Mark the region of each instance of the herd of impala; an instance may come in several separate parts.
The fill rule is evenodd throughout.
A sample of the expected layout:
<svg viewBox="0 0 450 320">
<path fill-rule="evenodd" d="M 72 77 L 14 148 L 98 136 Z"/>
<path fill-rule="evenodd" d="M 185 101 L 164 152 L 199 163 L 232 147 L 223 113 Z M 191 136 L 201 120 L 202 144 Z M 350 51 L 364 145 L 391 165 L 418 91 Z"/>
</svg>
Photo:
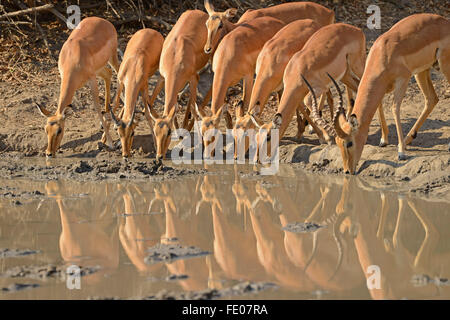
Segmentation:
<svg viewBox="0 0 450 320">
<path fill-rule="evenodd" d="M 200 10 L 191 10 L 184 12 L 166 38 L 152 29 L 139 30 L 129 41 L 120 68 L 117 53 L 118 42 L 116 30 L 110 22 L 98 17 L 90 17 L 83 20 L 71 34 L 61 49 L 58 63 L 61 79 L 60 95 L 55 115 L 38 105 L 39 111 L 48 118 L 45 128 L 48 140 L 46 156 L 54 157 L 63 137 L 66 113 L 76 90 L 88 83 L 91 89 L 95 108 L 104 130 L 102 141 L 113 150 L 114 146 L 109 129 L 112 121 L 120 138 L 123 157 L 130 157 L 135 128 L 143 114 L 152 129 L 157 161 L 163 159 L 170 145 L 172 131 L 176 128 L 192 129 L 196 119 L 201 121 L 200 130 L 204 146 L 214 145 L 214 138 L 205 137 L 206 130 L 218 128 L 223 115 L 228 129 L 232 129 L 236 143 L 245 142 L 246 150 L 251 142 L 259 148 L 266 147 L 272 129 L 278 129 L 281 140 L 296 111 L 299 138 L 308 123 L 322 142 L 331 143 L 333 138 L 340 149 L 345 173 L 355 174 L 368 134 L 370 124 L 378 108 L 382 131 L 380 146 L 388 145 L 388 130 L 382 108 L 383 95 L 393 91 L 394 100 L 393 111 L 398 137 L 398 160 L 406 159 L 405 151 L 438 101 L 430 76 L 430 68 L 442 72 L 450 83 L 450 20 L 435 14 L 414 14 L 400 21 L 375 41 L 366 60 L 366 39 L 361 29 L 344 23 L 336 23 L 333 11 L 313 2 L 292 2 L 261 9 L 246 11 L 235 24 L 229 21 L 238 13 L 233 7 L 223 12 L 216 12 L 210 0 L 205 0 L 206 13 Z M 400 106 L 413 74 L 425 98 L 425 108 L 405 139 L 403 135 L 400 116 Z M 196 103 L 199 73 L 207 64 L 210 60 L 214 76 L 213 83 L 200 106 Z M 227 89 L 243 80 L 242 100 L 235 106 L 236 119 L 234 127 L 226 102 Z M 271 92 L 278 92 L 279 104 L 271 122 L 264 124 L 260 116 Z M 190 97 L 182 125 L 178 124 L 176 114 L 180 110 L 176 98 L 188 83 L 190 90 Z M 118 75 L 118 91 L 112 109 L 110 89 L 112 73 L 107 64 L 114 68 Z M 106 88 L 105 109 L 101 111 L 96 75 L 104 79 Z M 158 116 L 153 104 L 163 88 L 165 92 L 164 113 Z M 148 92 L 148 80 L 159 69 L 160 77 L 150 98 Z M 345 112 L 341 90 L 336 81 L 345 84 L 348 107 Z M 330 89 L 334 85 L 339 95 L 339 105 L 335 109 Z M 321 114 L 326 100 L 331 113 L 331 123 Z M 140 93 L 144 106 L 143 111 L 136 111 L 136 103 Z M 125 93 L 123 109 L 116 115 L 123 89 Z M 245 132 L 256 128 L 260 131 L 252 137 Z M 211 99 L 210 116 L 205 108 Z"/>
</svg>

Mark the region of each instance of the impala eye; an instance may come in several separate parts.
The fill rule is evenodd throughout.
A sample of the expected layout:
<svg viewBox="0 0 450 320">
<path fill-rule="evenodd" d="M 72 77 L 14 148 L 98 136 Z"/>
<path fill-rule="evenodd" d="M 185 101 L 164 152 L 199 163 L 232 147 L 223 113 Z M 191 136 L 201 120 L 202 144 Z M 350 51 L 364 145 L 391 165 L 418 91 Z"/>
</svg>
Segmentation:
<svg viewBox="0 0 450 320">
<path fill-rule="evenodd" d="M 62 129 L 60 128 L 58 128 L 57 133 L 57 135 L 60 135 L 62 133 Z"/>
<path fill-rule="evenodd" d="M 168 131 L 167 135 L 170 136 L 172 132 L 171 128 L 170 130 L 169 128 Z"/>
<path fill-rule="evenodd" d="M 353 146 L 353 142 L 351 141 L 350 141 L 346 143 L 346 148 L 349 148 Z"/>
</svg>

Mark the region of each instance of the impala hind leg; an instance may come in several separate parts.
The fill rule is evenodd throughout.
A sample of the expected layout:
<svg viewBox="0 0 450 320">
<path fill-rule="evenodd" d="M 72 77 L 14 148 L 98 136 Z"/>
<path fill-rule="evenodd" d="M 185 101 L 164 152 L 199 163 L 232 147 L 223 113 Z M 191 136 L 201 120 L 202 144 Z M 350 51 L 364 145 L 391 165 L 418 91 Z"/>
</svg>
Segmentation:
<svg viewBox="0 0 450 320">
<path fill-rule="evenodd" d="M 424 96 L 425 100 L 425 106 L 421 114 L 416 122 L 408 134 L 405 141 L 406 144 L 411 144 L 412 140 L 416 138 L 418 131 L 425 121 L 439 100 L 434 89 L 431 79 L 430 68 L 414 76 Z"/>
<path fill-rule="evenodd" d="M 106 66 L 98 72 L 98 76 L 100 76 L 104 81 L 106 95 L 105 96 L 105 104 L 103 114 L 103 118 L 107 119 L 106 123 L 108 126 L 107 131 L 105 127 L 104 128 L 105 123 L 102 123 L 102 127 L 106 130 L 102 137 L 102 143 L 106 143 L 107 141 L 105 133 L 109 130 L 109 123 L 110 125 L 112 119 L 111 118 L 109 110 L 110 109 L 111 91 L 111 84 L 112 70 L 107 66 Z M 118 94 L 118 98 L 120 98 L 120 94 Z M 98 91 L 98 86 L 97 88 L 97 93 Z"/>
<path fill-rule="evenodd" d="M 191 119 L 193 118 L 191 110 L 192 106 L 196 104 L 197 98 L 197 89 L 199 80 L 199 76 L 200 75 L 196 74 L 190 79 L 189 84 L 190 92 L 190 96 L 186 110 L 185 116 L 183 122 L 182 128 L 188 130 L 190 126 Z"/>
<path fill-rule="evenodd" d="M 153 107 L 156 100 L 159 94 L 162 90 L 164 87 L 165 81 L 164 77 L 160 76 L 159 76 L 151 97 L 148 101 L 151 108 L 152 107 Z"/>
<path fill-rule="evenodd" d="M 394 101 L 392 109 L 396 126 L 398 138 L 398 160 L 405 160 L 407 159 L 405 151 L 406 151 L 406 146 L 404 141 L 404 137 L 402 129 L 400 113 L 400 109 L 402 101 L 405 95 L 409 80 L 409 77 L 405 77 L 402 79 L 397 80 L 394 91 Z"/>
<path fill-rule="evenodd" d="M 114 149 L 113 141 L 109 132 L 110 125 L 110 121 L 108 121 L 102 112 L 100 105 L 98 87 L 96 79 L 94 75 L 88 82 L 91 89 L 91 92 L 94 104 L 94 108 L 97 114 L 103 128 L 105 132 L 102 138 L 102 141 L 104 144 L 106 141 L 106 145 L 111 149 Z M 105 142 L 103 142 L 104 139 Z"/>
<path fill-rule="evenodd" d="M 98 76 L 102 78 L 104 80 L 105 90 L 105 105 L 104 110 L 105 112 L 109 112 L 111 96 L 111 86 L 112 70 L 107 66 L 106 66 L 98 72 Z"/>
</svg>

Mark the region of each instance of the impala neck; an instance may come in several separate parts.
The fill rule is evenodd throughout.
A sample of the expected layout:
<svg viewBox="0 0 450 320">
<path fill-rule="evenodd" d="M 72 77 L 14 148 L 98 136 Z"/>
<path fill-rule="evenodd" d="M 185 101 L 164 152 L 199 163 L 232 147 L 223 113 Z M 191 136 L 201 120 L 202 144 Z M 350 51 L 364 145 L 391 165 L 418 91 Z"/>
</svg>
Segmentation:
<svg viewBox="0 0 450 320">
<path fill-rule="evenodd" d="M 379 76 L 366 79 L 363 75 L 358 91 L 353 112 L 356 116 L 359 124 L 359 128 L 357 136 L 364 145 L 367 140 L 370 124 L 379 105 L 381 105 L 383 98 L 387 90 L 388 85 L 384 76 Z"/>
<path fill-rule="evenodd" d="M 222 38 L 232 31 L 237 27 L 237 24 L 235 24 L 226 19 L 224 19 L 223 22 L 223 28 L 221 34 L 220 32 L 220 36 L 219 43 L 221 39 L 222 41 Z"/>
</svg>

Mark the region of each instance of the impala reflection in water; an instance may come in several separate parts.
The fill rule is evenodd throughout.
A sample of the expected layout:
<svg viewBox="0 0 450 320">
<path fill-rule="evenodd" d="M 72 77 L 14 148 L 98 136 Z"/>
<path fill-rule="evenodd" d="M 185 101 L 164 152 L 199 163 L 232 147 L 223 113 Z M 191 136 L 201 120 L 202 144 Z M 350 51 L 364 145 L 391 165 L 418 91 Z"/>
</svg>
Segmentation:
<svg viewBox="0 0 450 320">
<path fill-rule="evenodd" d="M 100 267 L 97 272 L 82 276 L 80 290 L 69 290 L 63 281 L 0 277 L 0 288 L 20 281 L 38 283 L 41 287 L 15 293 L 2 293 L 2 299 L 84 299 L 90 297 L 138 298 L 154 295 L 162 291 L 178 292 L 228 288 L 245 281 L 272 283 L 278 286 L 249 296 L 236 296 L 232 298 L 307 299 L 315 298 L 328 299 L 344 298 L 359 299 L 401 299 L 450 298 L 449 288 L 446 284 L 450 260 L 448 203 L 422 200 L 386 191 L 378 191 L 367 182 L 356 177 L 330 177 L 310 176 L 282 165 L 278 175 L 261 177 L 248 170 L 248 166 L 216 166 L 208 169 L 220 170 L 220 174 L 198 176 L 160 182 L 124 183 L 26 182 L 28 188 L 45 191 L 45 198 L 25 201 L 22 206 L 13 206 L 9 200 L 0 199 L 0 248 L 28 248 L 41 251 L 35 255 L 18 259 L 2 259 L 2 274 L 13 267 L 42 265 Z M 199 248 L 209 255 L 150 264 L 146 259 L 149 255 L 148 249 L 160 244 L 169 244 Z M 25 182 L 15 180 L 3 182 L 11 188 L 23 187 Z M 317 225 L 304 233 L 291 226 Z"/>
</svg>

